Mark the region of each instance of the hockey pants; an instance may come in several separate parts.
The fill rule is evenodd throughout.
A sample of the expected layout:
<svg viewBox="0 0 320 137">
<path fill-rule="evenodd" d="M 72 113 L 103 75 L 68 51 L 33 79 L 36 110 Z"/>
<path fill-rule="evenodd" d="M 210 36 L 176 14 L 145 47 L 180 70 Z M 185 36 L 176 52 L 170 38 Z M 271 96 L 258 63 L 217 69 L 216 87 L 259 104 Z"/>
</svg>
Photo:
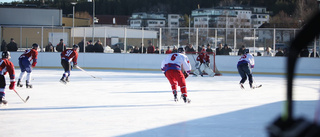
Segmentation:
<svg viewBox="0 0 320 137">
<path fill-rule="evenodd" d="M 174 94 L 175 91 L 177 91 L 177 85 L 181 86 L 180 87 L 180 89 L 181 93 L 185 95 L 186 97 L 187 95 L 186 83 L 185 78 L 181 70 L 167 70 L 165 74 L 165 75 L 169 81 L 170 82 L 173 94 Z"/>
</svg>

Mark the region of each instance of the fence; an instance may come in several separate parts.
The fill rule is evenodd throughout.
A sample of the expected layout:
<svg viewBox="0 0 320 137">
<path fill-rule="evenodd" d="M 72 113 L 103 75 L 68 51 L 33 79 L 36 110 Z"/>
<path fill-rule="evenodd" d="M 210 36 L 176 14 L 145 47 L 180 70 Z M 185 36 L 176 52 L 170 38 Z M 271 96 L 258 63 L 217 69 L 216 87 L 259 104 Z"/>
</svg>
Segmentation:
<svg viewBox="0 0 320 137">
<path fill-rule="evenodd" d="M 263 52 L 267 47 L 271 47 L 274 54 L 276 51 L 277 45 L 281 45 L 284 47 L 290 45 L 290 42 L 295 36 L 298 33 L 299 29 L 260 28 L 256 29 L 250 28 L 192 28 L 188 27 L 180 28 L 170 28 L 166 27 L 162 28 L 148 28 L 112 27 L 74 27 L 76 28 L 68 27 L 44 26 L 39 27 L 37 26 L 0 26 L 0 35 L 1 41 L 4 40 L 8 43 L 11 37 L 15 39 L 19 49 L 30 48 L 33 43 L 38 43 L 43 51 L 44 47 L 50 42 L 55 46 L 59 41 L 60 39 L 64 39 L 64 43 L 70 48 L 73 43 L 76 44 L 83 40 L 87 41 L 90 40 L 101 40 L 104 46 L 110 45 L 117 43 L 123 43 L 122 49 L 124 53 L 129 53 L 132 48 L 136 46 L 140 47 L 142 42 L 146 47 L 148 42 L 152 42 L 157 47 L 165 51 L 169 45 L 172 49 L 175 45 L 176 47 L 185 46 L 190 42 L 196 50 L 200 46 L 209 44 L 214 49 L 216 49 L 219 43 L 226 44 L 232 49 L 231 55 L 236 55 L 239 48 L 243 45 L 250 49 L 255 55 L 259 52 Z M 319 52 L 319 41 L 315 37 L 315 41 L 309 46 L 309 50 L 315 49 L 315 51 Z M 80 37 L 79 32 L 85 32 Z"/>
</svg>

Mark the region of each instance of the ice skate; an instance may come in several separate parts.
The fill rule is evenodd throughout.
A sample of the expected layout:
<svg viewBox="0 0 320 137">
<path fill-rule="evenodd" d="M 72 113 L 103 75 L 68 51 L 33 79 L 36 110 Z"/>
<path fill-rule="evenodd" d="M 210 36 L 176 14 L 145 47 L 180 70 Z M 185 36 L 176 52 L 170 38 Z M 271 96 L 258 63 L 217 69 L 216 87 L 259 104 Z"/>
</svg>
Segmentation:
<svg viewBox="0 0 320 137">
<path fill-rule="evenodd" d="M 186 97 L 187 96 L 183 94 L 182 96 L 181 94 L 181 97 L 184 101 L 184 103 L 190 103 L 192 101 L 190 99 Z"/>
<path fill-rule="evenodd" d="M 67 78 L 66 76 L 65 82 L 69 82 L 68 76 Z"/>
<path fill-rule="evenodd" d="M 2 106 L 3 105 L 7 105 L 8 102 L 5 100 L 3 100 L 5 99 L 1 97 L 0 100 L 0 105 Z"/>
<path fill-rule="evenodd" d="M 26 83 L 26 88 L 32 88 L 32 86 L 27 80 Z"/>
<path fill-rule="evenodd" d="M 174 101 L 177 102 L 178 101 L 177 94 L 174 94 Z"/>
<path fill-rule="evenodd" d="M 17 87 L 23 87 L 22 83 L 21 85 L 21 80 L 19 79 L 18 78 Z"/>
<path fill-rule="evenodd" d="M 65 78 L 61 78 L 60 81 L 61 83 L 66 84 L 68 83 L 63 79 Z"/>
<path fill-rule="evenodd" d="M 240 83 L 240 88 L 243 89 L 244 89 L 243 83 Z"/>
</svg>

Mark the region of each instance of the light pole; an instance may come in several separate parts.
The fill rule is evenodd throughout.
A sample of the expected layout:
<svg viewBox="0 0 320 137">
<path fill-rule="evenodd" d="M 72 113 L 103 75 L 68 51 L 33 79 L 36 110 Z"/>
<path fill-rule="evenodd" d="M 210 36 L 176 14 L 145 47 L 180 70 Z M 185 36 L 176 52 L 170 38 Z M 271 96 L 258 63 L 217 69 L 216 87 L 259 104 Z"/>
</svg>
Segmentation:
<svg viewBox="0 0 320 137">
<path fill-rule="evenodd" d="M 94 26 L 95 22 L 95 4 L 94 0 L 92 0 L 93 6 L 93 18 L 92 16 L 93 22 L 92 35 L 92 40 L 94 43 L 94 30 L 95 24 Z"/>
<path fill-rule="evenodd" d="M 73 42 L 72 40 L 72 45 L 74 45 L 74 22 L 75 8 L 75 4 L 76 6 L 77 2 L 71 2 L 71 3 L 73 6 L 73 18 L 72 23 L 73 21 L 72 29 L 73 33 L 72 37 L 73 36 L 72 38 Z"/>
</svg>

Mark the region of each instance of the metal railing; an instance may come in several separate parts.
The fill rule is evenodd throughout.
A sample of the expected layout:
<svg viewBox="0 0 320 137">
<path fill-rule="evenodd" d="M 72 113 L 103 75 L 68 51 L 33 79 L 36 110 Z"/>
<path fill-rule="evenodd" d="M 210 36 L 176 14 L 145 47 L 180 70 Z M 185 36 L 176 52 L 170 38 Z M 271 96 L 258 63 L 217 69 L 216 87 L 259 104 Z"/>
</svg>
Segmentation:
<svg viewBox="0 0 320 137">
<path fill-rule="evenodd" d="M 38 43 L 43 51 L 46 45 L 50 42 L 55 46 L 56 46 L 60 39 L 64 39 L 64 43 L 69 47 L 72 47 L 71 43 L 74 38 L 75 45 L 83 40 L 88 41 L 93 39 L 102 41 L 104 47 L 110 46 L 111 49 L 113 43 L 122 43 L 121 48 L 123 53 L 130 53 L 131 49 L 136 46 L 141 47 L 141 42 L 146 48 L 151 41 L 155 47 L 159 47 L 160 50 L 167 50 L 168 45 L 171 49 L 175 46 L 178 47 L 182 46 L 184 47 L 189 44 L 193 45 L 194 49 L 197 49 L 203 45 L 210 45 L 214 51 L 219 43 L 226 44 L 232 49 L 231 55 L 237 55 L 238 49 L 244 46 L 251 49 L 251 52 L 256 55 L 258 52 L 262 53 L 267 47 L 271 48 L 273 53 L 275 54 L 277 49 L 277 45 L 283 45 L 288 46 L 292 40 L 299 31 L 299 29 L 261 28 L 256 29 L 254 28 L 191 28 L 185 27 L 181 28 L 155 27 L 154 28 L 148 27 L 137 27 L 133 28 L 129 27 L 98 27 L 91 29 L 93 27 L 75 27 L 76 32 L 85 32 L 79 36 L 79 33 L 73 34 L 72 27 L 38 26 L 0 26 L 0 35 L 1 41 L 4 40 L 9 44 L 10 38 L 14 38 L 19 46 L 19 48 L 30 48 L 33 43 Z M 309 46 L 309 50 L 315 49 L 315 51 L 319 52 L 319 39 L 315 37 L 315 41 Z M 153 37 L 150 37 L 150 34 L 157 34 Z"/>
</svg>

